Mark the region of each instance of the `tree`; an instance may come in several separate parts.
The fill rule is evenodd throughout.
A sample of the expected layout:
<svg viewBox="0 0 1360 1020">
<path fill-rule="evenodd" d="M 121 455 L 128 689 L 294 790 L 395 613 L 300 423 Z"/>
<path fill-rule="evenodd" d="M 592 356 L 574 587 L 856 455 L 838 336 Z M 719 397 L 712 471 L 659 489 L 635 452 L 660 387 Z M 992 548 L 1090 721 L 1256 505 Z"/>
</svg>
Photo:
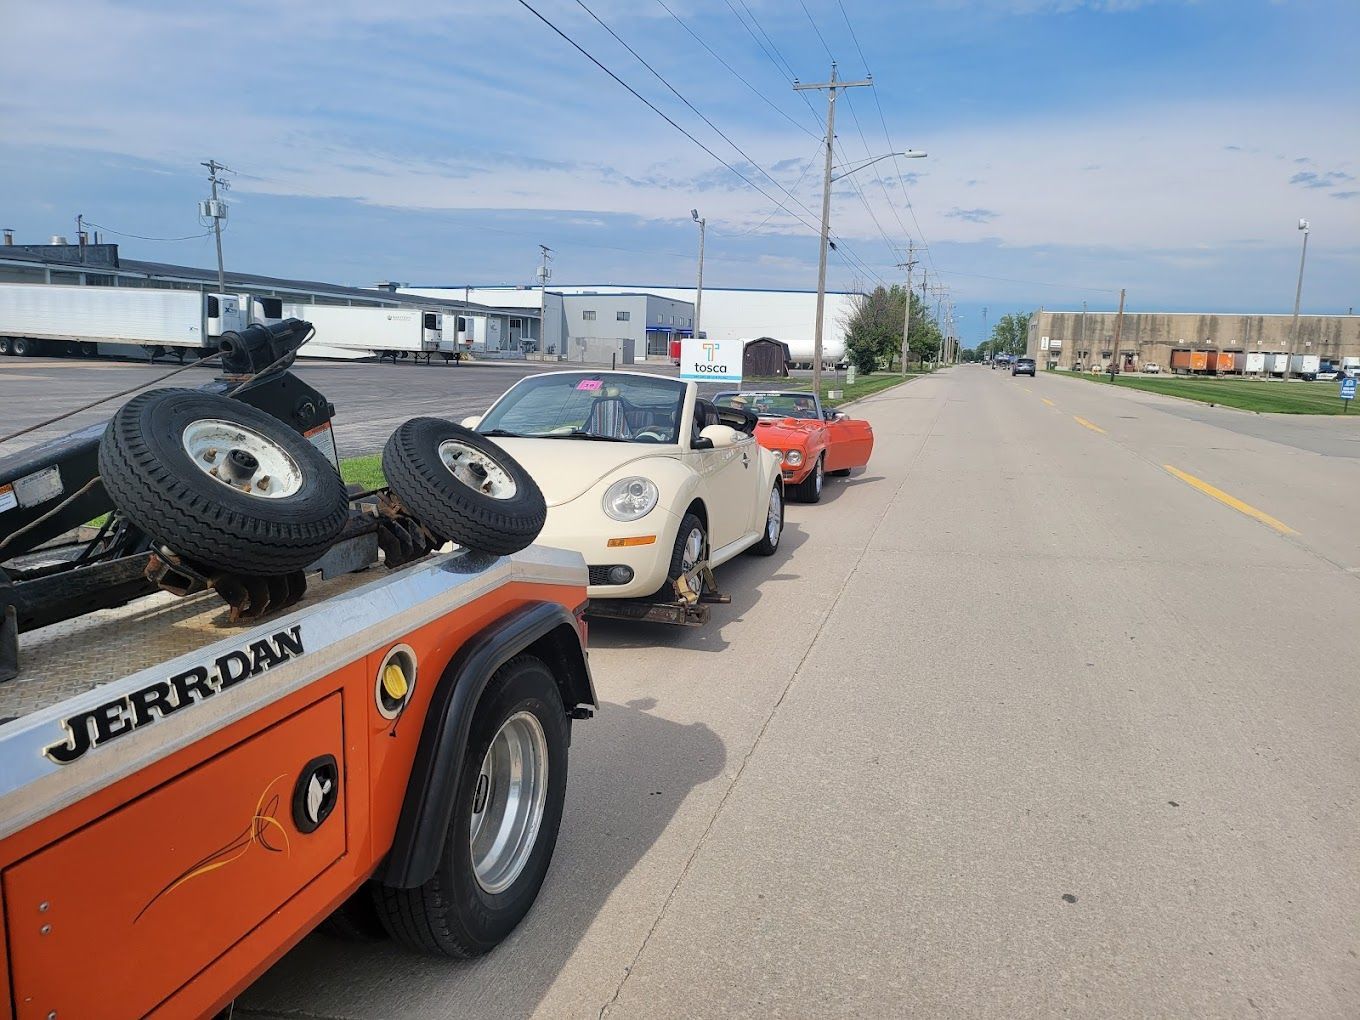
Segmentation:
<svg viewBox="0 0 1360 1020">
<path fill-rule="evenodd" d="M 994 326 L 991 339 L 986 344 L 989 351 L 994 354 L 1022 355 L 1027 351 L 1030 318 L 1030 314 L 1017 312 L 1004 315 Z"/>
<path fill-rule="evenodd" d="M 901 351 L 902 331 L 907 295 L 903 287 L 895 285 L 890 288 L 879 286 L 869 293 L 858 295 L 844 323 L 848 356 L 859 372 L 869 373 L 891 364 Z M 941 344 L 941 336 L 938 326 L 926 310 L 919 296 L 913 292 L 910 296 L 911 312 L 909 355 L 919 361 L 936 358 Z"/>
</svg>

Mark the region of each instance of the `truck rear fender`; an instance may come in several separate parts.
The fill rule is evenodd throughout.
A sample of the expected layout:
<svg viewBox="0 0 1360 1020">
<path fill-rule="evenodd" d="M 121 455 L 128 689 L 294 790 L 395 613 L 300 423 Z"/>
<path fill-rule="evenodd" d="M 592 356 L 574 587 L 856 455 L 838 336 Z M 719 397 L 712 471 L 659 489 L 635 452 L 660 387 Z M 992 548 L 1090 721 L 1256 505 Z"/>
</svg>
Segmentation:
<svg viewBox="0 0 1360 1020">
<path fill-rule="evenodd" d="M 597 704 L 588 664 L 578 636 L 576 618 L 560 604 L 547 602 L 526 605 L 491 625 L 464 644 L 442 674 L 434 690 L 417 749 L 391 850 L 373 878 L 394 888 L 416 888 L 430 879 L 436 871 L 451 819 L 462 760 L 465 754 L 472 718 L 483 691 L 497 670 L 516 655 L 528 652 L 541 658 L 556 677 L 567 714 L 578 718 Z"/>
</svg>

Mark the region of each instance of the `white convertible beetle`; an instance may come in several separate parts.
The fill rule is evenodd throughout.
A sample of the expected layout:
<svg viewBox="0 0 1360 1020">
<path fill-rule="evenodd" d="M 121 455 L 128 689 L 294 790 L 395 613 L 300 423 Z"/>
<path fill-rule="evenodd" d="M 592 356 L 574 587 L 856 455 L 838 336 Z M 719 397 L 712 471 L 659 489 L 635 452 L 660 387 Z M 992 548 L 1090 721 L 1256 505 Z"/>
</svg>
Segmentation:
<svg viewBox="0 0 1360 1020">
<path fill-rule="evenodd" d="M 508 389 L 485 414 L 461 422 L 493 441 L 523 466 L 542 490 L 549 510 L 539 543 L 581 552 L 590 568 L 590 599 L 677 598 L 675 582 L 683 576 L 692 592 L 701 590 L 704 566 L 717 566 L 745 550 L 768 556 L 776 551 L 783 528 L 784 496 L 778 456 L 758 445 L 753 434 L 757 418 L 745 412 L 718 408 L 698 397 L 696 384 L 641 373 L 562 371 L 527 377 Z M 484 466 L 492 471 L 489 492 L 495 494 L 495 465 Z"/>
</svg>

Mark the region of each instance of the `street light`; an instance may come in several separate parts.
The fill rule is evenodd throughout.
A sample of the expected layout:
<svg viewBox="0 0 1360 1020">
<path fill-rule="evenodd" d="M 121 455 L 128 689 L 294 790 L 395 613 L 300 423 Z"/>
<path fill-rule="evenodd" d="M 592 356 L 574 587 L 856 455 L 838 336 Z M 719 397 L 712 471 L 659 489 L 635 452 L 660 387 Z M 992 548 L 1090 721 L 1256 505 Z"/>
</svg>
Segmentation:
<svg viewBox="0 0 1360 1020">
<path fill-rule="evenodd" d="M 704 251 L 706 227 L 706 219 L 700 217 L 697 209 L 691 209 L 691 217 L 699 225 L 700 233 L 697 288 L 693 323 L 691 336 L 695 339 L 699 338 L 703 280 Z"/>
<path fill-rule="evenodd" d="M 1287 382 L 1291 376 L 1292 357 L 1297 344 L 1297 334 L 1300 309 L 1301 294 L 1308 238 L 1310 229 L 1309 221 L 1305 219 L 1298 219 L 1298 229 L 1303 235 L 1302 250 L 1288 348 L 1282 379 Z"/>
<path fill-rule="evenodd" d="M 841 173 L 834 173 L 830 180 L 834 182 L 884 159 L 897 157 L 908 158 L 925 158 L 928 153 L 909 150 L 906 151 L 890 153 L 874 157 L 853 167 L 846 169 Z M 844 168 L 833 168 L 833 170 Z"/>
<path fill-rule="evenodd" d="M 820 238 L 819 269 L 814 340 L 812 390 L 820 401 L 823 348 L 823 318 L 825 302 L 827 253 L 829 236 L 831 185 L 834 181 L 847 176 L 882 159 L 897 156 L 908 158 L 926 158 L 927 152 L 908 150 L 903 153 L 889 153 L 848 169 L 833 178 L 832 155 L 834 136 L 834 100 L 836 87 L 833 81 L 827 119 L 826 162 Z M 910 309 L 910 294 L 908 294 L 908 316 Z"/>
</svg>

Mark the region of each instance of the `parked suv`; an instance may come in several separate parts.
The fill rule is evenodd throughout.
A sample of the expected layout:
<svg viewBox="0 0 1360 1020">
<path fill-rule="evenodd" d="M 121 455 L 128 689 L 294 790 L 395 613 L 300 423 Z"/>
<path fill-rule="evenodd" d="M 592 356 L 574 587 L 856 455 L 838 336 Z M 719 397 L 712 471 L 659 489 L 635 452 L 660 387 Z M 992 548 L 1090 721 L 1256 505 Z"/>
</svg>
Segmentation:
<svg viewBox="0 0 1360 1020">
<path fill-rule="evenodd" d="M 1014 360 L 1011 371 L 1012 376 L 1023 374 L 1027 374 L 1033 378 L 1036 373 L 1036 363 L 1033 358 L 1021 357 Z"/>
</svg>

